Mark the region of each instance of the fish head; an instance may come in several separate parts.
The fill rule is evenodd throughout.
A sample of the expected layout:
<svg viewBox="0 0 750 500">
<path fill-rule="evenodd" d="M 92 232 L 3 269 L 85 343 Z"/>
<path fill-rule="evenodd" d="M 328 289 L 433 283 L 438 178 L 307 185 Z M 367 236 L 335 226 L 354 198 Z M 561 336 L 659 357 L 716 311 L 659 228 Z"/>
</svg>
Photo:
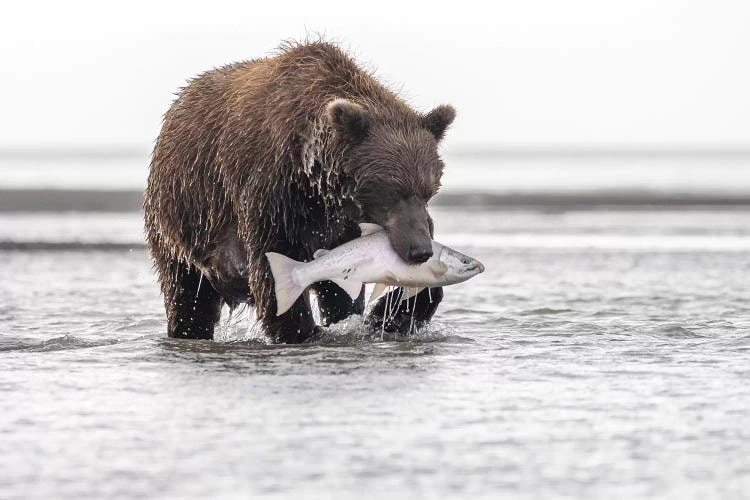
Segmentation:
<svg viewBox="0 0 750 500">
<path fill-rule="evenodd" d="M 469 279 L 481 273 L 486 269 L 480 261 L 446 246 L 441 246 L 439 257 L 441 263 L 445 264 L 447 270 L 443 278 L 444 282 L 448 284 L 458 283 Z"/>
</svg>

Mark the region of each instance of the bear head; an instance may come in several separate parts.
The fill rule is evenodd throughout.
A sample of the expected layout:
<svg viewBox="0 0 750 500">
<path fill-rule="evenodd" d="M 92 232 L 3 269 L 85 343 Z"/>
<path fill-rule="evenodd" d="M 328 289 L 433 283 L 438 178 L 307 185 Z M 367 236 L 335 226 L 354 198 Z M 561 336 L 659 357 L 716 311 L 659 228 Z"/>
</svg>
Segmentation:
<svg viewBox="0 0 750 500">
<path fill-rule="evenodd" d="M 442 105 L 423 115 L 398 107 L 365 106 L 346 99 L 335 99 L 327 105 L 327 117 L 336 141 L 346 149 L 341 159 L 342 172 L 354 184 L 353 197 L 361 210 L 362 222 L 372 222 L 385 227 L 394 250 L 406 261 L 415 264 L 424 262 L 432 256 L 433 223 L 426 206 L 439 189 L 444 165 L 438 153 L 438 144 L 456 115 L 452 106 Z"/>
</svg>

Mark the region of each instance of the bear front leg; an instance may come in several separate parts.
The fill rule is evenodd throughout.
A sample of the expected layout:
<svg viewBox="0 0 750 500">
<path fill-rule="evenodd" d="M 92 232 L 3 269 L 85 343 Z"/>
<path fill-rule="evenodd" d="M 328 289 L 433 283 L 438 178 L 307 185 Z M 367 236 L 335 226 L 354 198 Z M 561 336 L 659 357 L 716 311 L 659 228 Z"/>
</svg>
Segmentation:
<svg viewBox="0 0 750 500">
<path fill-rule="evenodd" d="M 177 277 L 165 289 L 165 301 L 168 323 L 168 336 L 175 338 L 202 339 L 213 339 L 214 326 L 219 321 L 221 309 L 221 299 L 208 280 L 196 268 L 175 262 L 172 267 L 177 271 L 171 275 Z"/>
<path fill-rule="evenodd" d="M 425 325 L 430 321 L 443 297 L 443 291 L 442 287 L 423 290 L 414 297 L 405 300 L 396 305 L 394 301 L 398 300 L 402 294 L 401 289 L 396 289 L 380 299 L 373 308 L 368 317 L 368 324 L 376 329 L 381 329 L 387 332 L 405 335 Z"/>
<path fill-rule="evenodd" d="M 258 311 L 262 318 L 262 323 L 266 332 L 275 342 L 289 344 L 302 343 L 311 339 L 318 331 L 312 313 L 308 293 L 304 292 L 297 300 L 291 308 L 280 316 L 276 316 L 276 307 L 275 298 L 271 298 L 263 304 L 258 304 Z"/>
<path fill-rule="evenodd" d="M 317 297 L 322 325 L 327 327 L 334 323 L 338 322 L 354 314 L 362 314 L 364 310 L 364 285 L 357 299 L 353 301 L 346 292 L 331 281 L 322 281 L 312 285 Z"/>
</svg>

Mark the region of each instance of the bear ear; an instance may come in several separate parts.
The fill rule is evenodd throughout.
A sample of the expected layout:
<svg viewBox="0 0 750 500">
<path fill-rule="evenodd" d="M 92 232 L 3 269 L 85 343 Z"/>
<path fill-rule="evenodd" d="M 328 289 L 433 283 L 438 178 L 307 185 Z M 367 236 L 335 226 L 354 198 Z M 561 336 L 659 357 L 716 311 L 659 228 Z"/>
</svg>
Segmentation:
<svg viewBox="0 0 750 500">
<path fill-rule="evenodd" d="M 448 127 L 454 120 L 456 113 L 455 109 L 449 105 L 440 105 L 422 117 L 422 124 L 438 141 L 442 139 Z"/>
<path fill-rule="evenodd" d="M 335 99 L 327 105 L 327 115 L 329 122 L 339 137 L 348 139 L 356 143 L 364 139 L 368 135 L 370 125 L 368 115 L 365 109 L 361 106 L 355 103 L 345 99 Z"/>
</svg>

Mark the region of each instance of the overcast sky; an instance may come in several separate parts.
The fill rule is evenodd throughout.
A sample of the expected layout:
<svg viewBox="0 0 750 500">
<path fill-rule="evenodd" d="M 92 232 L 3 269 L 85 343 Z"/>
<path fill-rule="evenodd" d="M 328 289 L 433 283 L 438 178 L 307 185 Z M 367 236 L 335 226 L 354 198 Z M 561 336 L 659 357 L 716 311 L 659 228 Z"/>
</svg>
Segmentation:
<svg viewBox="0 0 750 500">
<path fill-rule="evenodd" d="M 340 42 L 422 111 L 445 101 L 456 106 L 459 115 L 449 138 L 449 145 L 528 146 L 750 146 L 750 3 L 746 1 L 636 0 L 512 1 L 488 2 L 481 8 L 477 2 L 316 2 L 128 1 L 115 8 L 113 2 L 5 1 L 0 18 L 0 147 L 99 147 L 112 145 L 148 149 L 158 132 L 162 115 L 185 79 L 214 66 L 268 54 L 282 40 L 320 31 Z"/>
</svg>

